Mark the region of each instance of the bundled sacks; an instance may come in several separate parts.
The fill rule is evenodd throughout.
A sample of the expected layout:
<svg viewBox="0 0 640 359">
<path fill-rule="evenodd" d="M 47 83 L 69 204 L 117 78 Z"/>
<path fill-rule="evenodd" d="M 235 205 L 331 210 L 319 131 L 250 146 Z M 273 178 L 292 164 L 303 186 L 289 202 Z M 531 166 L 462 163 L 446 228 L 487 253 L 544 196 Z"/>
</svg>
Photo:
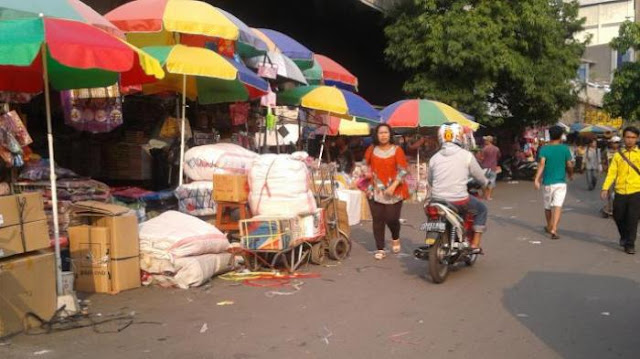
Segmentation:
<svg viewBox="0 0 640 359">
<path fill-rule="evenodd" d="M 279 216 L 295 216 L 299 214 L 312 212 L 317 209 L 315 200 L 309 184 L 309 172 L 305 163 L 298 160 L 289 155 L 266 154 L 261 156 L 253 162 L 249 175 L 249 183 L 250 187 L 249 204 L 254 215 Z"/>
<path fill-rule="evenodd" d="M 213 198 L 213 184 L 212 179 L 208 181 L 198 181 L 182 185 L 175 189 L 174 193 L 177 198 L 180 212 L 196 216 L 216 215 L 216 204 Z"/>
<path fill-rule="evenodd" d="M 211 181 L 214 173 L 221 173 L 238 172 L 245 173 L 249 171 L 253 162 L 259 155 L 242 147 L 231 143 L 217 143 L 219 144 L 206 145 L 194 147 L 188 150 L 185 154 L 184 163 L 184 169 L 185 173 L 191 180 L 198 181 Z"/>
<path fill-rule="evenodd" d="M 140 224 L 139 229 L 141 260 L 141 268 L 145 273 L 143 281 L 145 285 L 156 283 L 166 286 L 176 286 L 183 288 L 201 285 L 213 276 L 229 269 L 231 256 L 226 252 L 230 245 L 225 235 L 214 226 L 195 217 L 175 211 L 168 211 L 155 218 Z"/>
</svg>

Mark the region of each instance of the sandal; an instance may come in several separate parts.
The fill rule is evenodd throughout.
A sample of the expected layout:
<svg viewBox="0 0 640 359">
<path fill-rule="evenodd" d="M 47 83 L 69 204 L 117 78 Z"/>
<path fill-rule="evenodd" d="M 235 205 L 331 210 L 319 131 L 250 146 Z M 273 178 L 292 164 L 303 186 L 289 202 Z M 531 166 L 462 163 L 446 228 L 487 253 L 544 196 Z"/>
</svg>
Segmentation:
<svg viewBox="0 0 640 359">
<path fill-rule="evenodd" d="M 558 233 L 551 233 L 551 239 L 553 240 L 557 240 L 561 238 L 556 234 Z"/>
<path fill-rule="evenodd" d="M 384 250 L 379 250 L 374 254 L 374 258 L 377 260 L 381 260 L 385 258 L 386 256 L 386 254 Z"/>
<path fill-rule="evenodd" d="M 392 250 L 394 254 L 397 254 L 401 252 L 401 247 L 400 240 L 398 239 L 396 240 L 392 240 Z"/>
<path fill-rule="evenodd" d="M 476 248 L 471 248 L 471 254 L 482 255 L 484 255 L 483 249 L 480 247 Z"/>
</svg>

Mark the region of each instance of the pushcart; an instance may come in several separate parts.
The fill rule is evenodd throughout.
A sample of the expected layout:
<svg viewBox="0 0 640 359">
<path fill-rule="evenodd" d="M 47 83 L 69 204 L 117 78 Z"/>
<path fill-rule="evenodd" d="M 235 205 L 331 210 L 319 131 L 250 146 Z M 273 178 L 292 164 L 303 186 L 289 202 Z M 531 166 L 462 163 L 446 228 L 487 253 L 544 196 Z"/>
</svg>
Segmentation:
<svg viewBox="0 0 640 359">
<path fill-rule="evenodd" d="M 314 189 L 315 197 L 318 207 L 324 209 L 325 219 L 326 234 L 323 240 L 311 248 L 311 262 L 315 264 L 323 264 L 326 252 L 331 259 L 340 261 L 346 259 L 351 250 L 350 229 L 346 212 L 346 207 L 342 206 L 336 195 L 336 166 L 333 164 L 322 164 L 312 172 L 312 185 Z"/>
</svg>

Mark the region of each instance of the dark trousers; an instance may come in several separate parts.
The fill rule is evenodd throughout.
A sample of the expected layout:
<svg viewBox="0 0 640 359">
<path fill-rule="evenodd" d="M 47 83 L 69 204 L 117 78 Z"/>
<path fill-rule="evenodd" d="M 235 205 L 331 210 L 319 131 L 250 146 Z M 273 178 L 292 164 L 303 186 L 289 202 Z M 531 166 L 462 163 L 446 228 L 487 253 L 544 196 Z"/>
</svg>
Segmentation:
<svg viewBox="0 0 640 359">
<path fill-rule="evenodd" d="M 380 250 L 385 250 L 385 224 L 390 230 L 392 235 L 392 239 L 399 239 L 399 236 L 401 225 L 399 220 L 401 215 L 402 201 L 395 204 L 382 204 L 369 199 L 369 203 L 372 216 L 373 227 L 373 231 L 377 249 Z"/>
<path fill-rule="evenodd" d="M 632 194 L 624 195 L 616 193 L 613 202 L 613 217 L 616 223 L 620 236 L 620 241 L 624 246 L 626 248 L 634 248 L 637 233 L 638 221 L 640 218 L 640 192 Z"/>
<path fill-rule="evenodd" d="M 597 174 L 598 174 L 597 170 L 593 169 L 587 169 L 586 172 L 586 179 L 589 191 L 593 190 L 596 187 L 598 179 Z"/>
</svg>

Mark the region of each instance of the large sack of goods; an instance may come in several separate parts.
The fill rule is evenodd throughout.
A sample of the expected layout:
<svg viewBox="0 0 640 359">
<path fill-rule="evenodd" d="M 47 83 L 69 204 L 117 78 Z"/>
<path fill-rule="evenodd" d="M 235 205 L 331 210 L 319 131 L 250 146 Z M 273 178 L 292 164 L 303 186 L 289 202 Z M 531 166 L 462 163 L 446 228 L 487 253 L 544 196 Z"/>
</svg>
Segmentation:
<svg viewBox="0 0 640 359">
<path fill-rule="evenodd" d="M 213 276 L 229 269 L 231 256 L 227 251 L 229 243 L 225 235 L 214 226 L 195 217 L 175 211 L 168 211 L 153 219 L 139 225 L 139 229 L 141 260 L 141 269 L 146 273 L 143 277 L 143 284 L 147 285 L 155 283 L 166 286 L 176 286 L 182 288 L 187 288 L 201 285 Z"/>
<path fill-rule="evenodd" d="M 214 174 L 234 172 L 244 173 L 248 172 L 253 162 L 259 155 L 242 147 L 231 143 L 217 143 L 219 144 L 206 145 L 194 147 L 188 150 L 185 154 L 185 164 L 184 169 L 185 173 L 191 180 L 198 181 L 211 181 Z"/>
<path fill-rule="evenodd" d="M 250 189 L 249 202 L 253 215 L 280 216 L 295 216 L 302 213 L 313 213 L 317 208 L 315 200 L 309 184 L 310 173 L 305 163 L 289 155 L 266 154 L 258 157 L 254 162 L 249 174 L 249 183 Z"/>
<path fill-rule="evenodd" d="M 175 189 L 174 193 L 177 198 L 180 212 L 196 216 L 216 215 L 216 204 L 213 198 L 213 184 L 212 179 L 208 181 L 198 181 L 182 185 Z"/>
</svg>

